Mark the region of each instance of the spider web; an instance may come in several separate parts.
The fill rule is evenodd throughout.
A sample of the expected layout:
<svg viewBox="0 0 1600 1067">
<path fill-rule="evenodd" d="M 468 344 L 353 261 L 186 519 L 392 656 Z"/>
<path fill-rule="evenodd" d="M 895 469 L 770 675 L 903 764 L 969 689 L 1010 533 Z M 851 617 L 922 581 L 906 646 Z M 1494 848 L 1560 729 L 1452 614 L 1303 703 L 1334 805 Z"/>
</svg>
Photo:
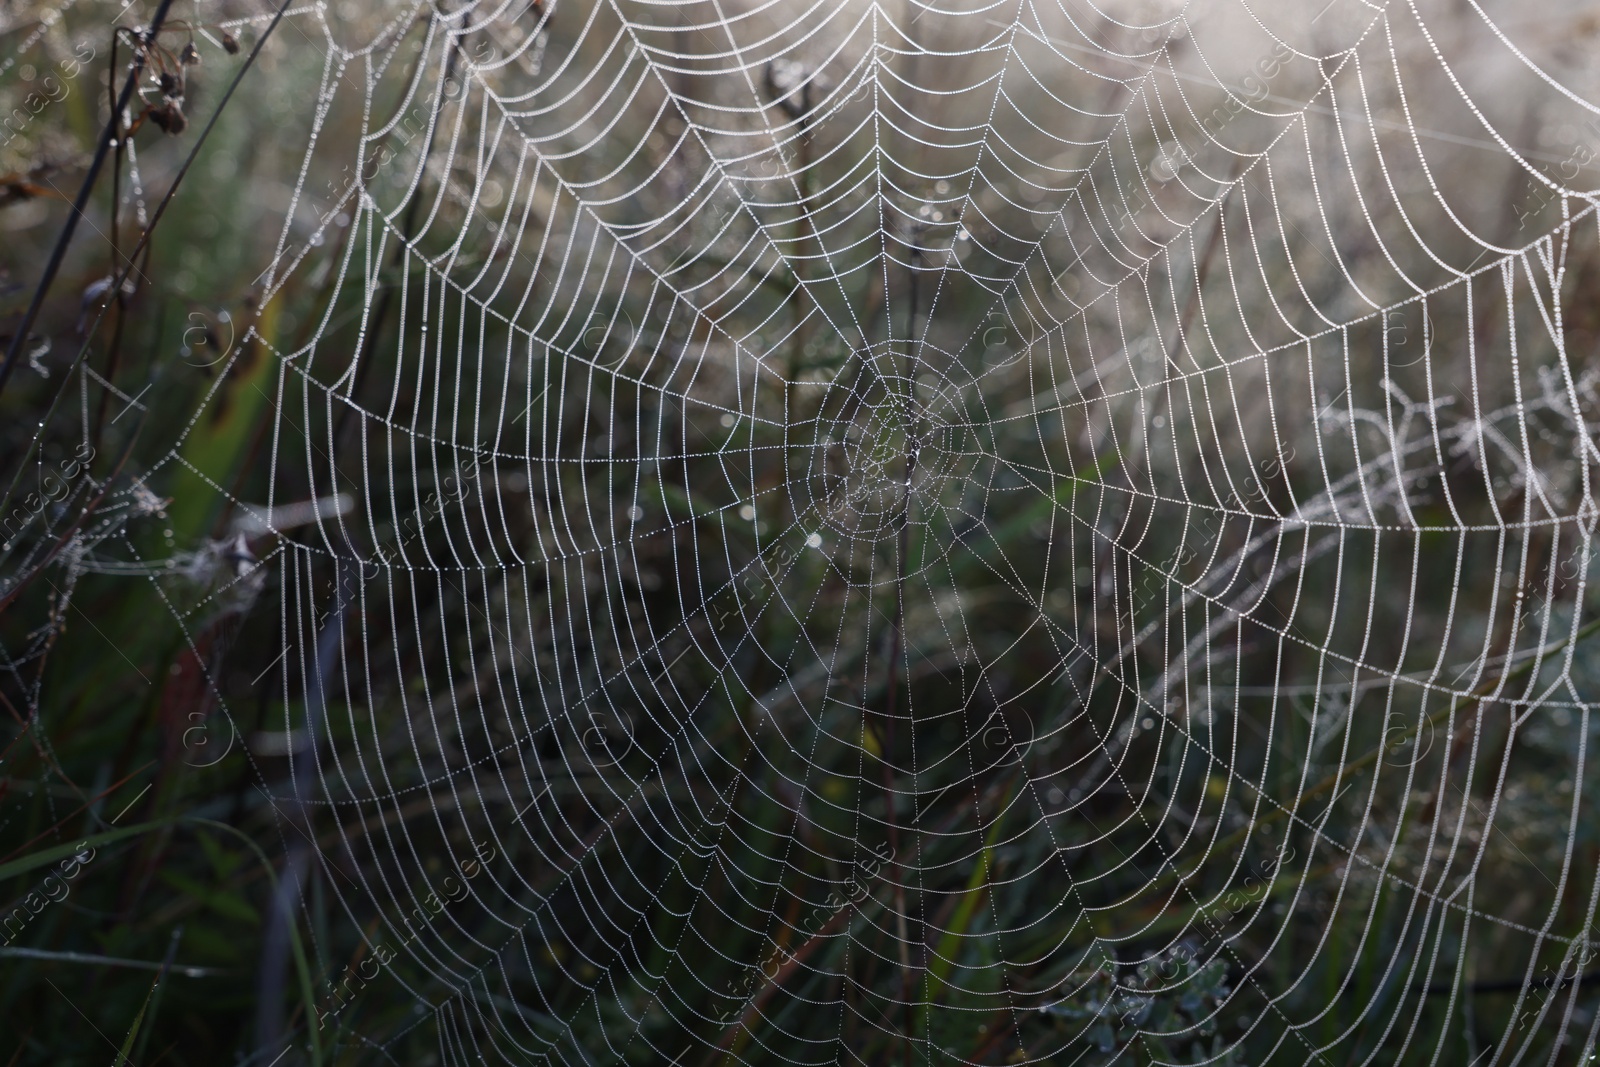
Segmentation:
<svg viewBox="0 0 1600 1067">
<path fill-rule="evenodd" d="M 315 945 L 327 1028 L 380 1054 L 430 1027 L 442 1062 L 1553 1062 L 1593 1047 L 1600 1022 L 1585 980 L 1596 943 L 1589 635 L 1596 284 L 1593 78 L 1561 51 L 1584 35 L 1578 9 L 1425 2 L 877 5 L 873 3 L 484 3 L 291 7 L 279 32 L 294 85 L 281 145 L 299 161 L 253 318 L 151 483 L 231 504 L 229 591 L 176 610 L 193 638 L 220 597 L 244 594 L 277 605 L 280 751 L 248 750 L 282 818 L 289 899 L 313 879 L 350 928 Z M 271 401 L 264 504 L 238 495 L 193 444 L 231 382 L 249 374 Z M 356 999 L 415 1003 L 413 1022 L 368 1028 Z M 221 708 L 243 738 L 250 718 L 218 681 Z M 119 566 L 87 549 L 76 567 Z"/>
</svg>

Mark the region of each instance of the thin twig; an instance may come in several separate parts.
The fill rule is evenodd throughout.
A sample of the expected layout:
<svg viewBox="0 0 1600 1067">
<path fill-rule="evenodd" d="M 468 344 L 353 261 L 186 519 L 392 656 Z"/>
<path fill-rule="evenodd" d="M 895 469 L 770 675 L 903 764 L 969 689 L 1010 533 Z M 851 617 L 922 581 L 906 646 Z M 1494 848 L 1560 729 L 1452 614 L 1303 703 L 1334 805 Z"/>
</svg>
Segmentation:
<svg viewBox="0 0 1600 1067">
<path fill-rule="evenodd" d="M 11 338 L 4 362 L 0 367 L 0 393 L 3 393 L 18 356 L 23 348 L 63 261 L 79 221 L 83 214 L 109 150 L 114 144 L 120 147 L 120 120 L 135 91 L 144 67 L 146 53 L 144 49 L 136 49 L 128 76 L 97 145 L 95 153 L 26 312 Z M 147 44 L 153 44 L 166 19 L 173 0 L 162 0 L 143 38 Z"/>
<path fill-rule="evenodd" d="M 283 0 L 273 18 L 238 71 L 150 219 L 138 242 L 127 257 L 127 265 L 107 292 L 118 293 L 126 282 L 140 253 L 145 250 L 157 225 L 246 73 L 250 70 L 265 44 L 275 30 L 289 7 L 291 0 Z M 111 300 L 107 299 L 102 302 L 94 320 L 87 330 L 78 352 L 63 378 L 63 382 L 30 445 L 21 458 L 17 472 L 0 503 L 0 511 L 8 507 L 35 447 L 43 441 L 43 429 L 52 419 L 65 393 L 66 386 L 85 359 L 92 339 L 111 305 Z M 4 372 L 0 370 L 0 391 L 4 385 Z M 163 3 L 163 13 L 170 0 Z M 10 368 L 9 358 L 5 370 Z"/>
</svg>

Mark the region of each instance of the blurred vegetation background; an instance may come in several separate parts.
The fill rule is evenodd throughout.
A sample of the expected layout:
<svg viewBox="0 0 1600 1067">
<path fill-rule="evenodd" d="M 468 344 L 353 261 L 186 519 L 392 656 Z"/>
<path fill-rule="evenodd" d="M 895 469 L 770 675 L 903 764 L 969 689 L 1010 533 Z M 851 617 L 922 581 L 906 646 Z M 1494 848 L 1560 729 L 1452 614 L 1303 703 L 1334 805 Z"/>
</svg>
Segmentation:
<svg viewBox="0 0 1600 1067">
<path fill-rule="evenodd" d="M 255 1063 L 1579 1063 L 1595 1045 L 1597 990 L 1593 543 L 1600 290 L 1594 4 L 1124 3 L 950 8 L 732 3 L 26 2 L 0 10 L 0 334 L 12 355 L 0 394 L 0 752 L 0 1053 L 8 1062 Z M 35 310 L 35 297 L 83 188 L 76 232 Z"/>
</svg>

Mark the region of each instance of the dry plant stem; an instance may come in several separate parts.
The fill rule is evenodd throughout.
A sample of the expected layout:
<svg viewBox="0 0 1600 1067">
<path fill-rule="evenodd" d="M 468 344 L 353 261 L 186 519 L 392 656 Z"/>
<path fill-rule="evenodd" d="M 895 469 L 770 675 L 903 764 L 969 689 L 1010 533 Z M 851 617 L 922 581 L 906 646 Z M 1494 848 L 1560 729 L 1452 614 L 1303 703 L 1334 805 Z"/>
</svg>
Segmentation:
<svg viewBox="0 0 1600 1067">
<path fill-rule="evenodd" d="M 110 399 L 110 385 L 114 385 L 125 319 L 126 303 L 120 289 L 117 295 L 117 315 L 114 327 L 114 336 L 106 363 L 106 379 L 108 386 L 102 390 L 97 410 L 91 444 L 97 451 L 101 442 L 107 407 Z M 112 166 L 109 231 L 109 239 L 112 248 L 111 271 L 115 274 L 120 253 L 120 209 L 121 187 L 120 177 L 123 161 L 125 137 L 119 129 Z M 114 31 L 112 35 L 110 69 L 116 70 L 120 34 Z M 121 112 L 117 111 L 115 94 L 108 78 L 107 89 L 107 101 L 114 121 Z"/>
<path fill-rule="evenodd" d="M 154 231 L 227 105 L 289 8 L 291 0 L 283 0 L 273 18 L 236 74 L 151 217 L 139 240 L 127 257 L 127 265 L 115 279 L 109 292 L 119 292 L 134 268 L 134 261 L 147 247 Z M 85 337 L 40 426 L 48 425 L 64 397 L 66 386 L 87 356 L 90 343 L 110 306 L 110 300 L 103 300 L 93 321 L 85 332 Z M 20 458 L 17 471 L 0 504 L 0 510 L 8 508 L 34 449 L 40 446 L 44 436 L 41 429 Z M 0 391 L 5 381 L 0 375 Z"/>
<path fill-rule="evenodd" d="M 731 1048 L 738 1035 L 748 1031 L 751 1021 L 782 987 L 790 975 L 814 952 L 831 938 L 858 910 L 845 907 L 839 909 L 826 924 L 791 953 L 787 953 L 785 961 L 750 1002 L 737 1020 L 725 1028 L 715 1047 L 716 1051 L 725 1052 Z M 715 1051 L 710 1062 L 714 1062 L 718 1058 Z"/>
<path fill-rule="evenodd" d="M 725 1029 L 706 1064 L 717 1063 L 719 1051 L 725 1054 L 739 1034 L 749 1028 L 757 1014 L 773 997 L 796 968 L 830 937 L 849 916 L 864 914 L 868 905 L 879 903 L 875 893 L 868 893 L 859 906 L 842 908 L 823 926 L 792 953 L 785 953 L 786 961 L 752 999 L 738 1019 Z M 990 789 L 984 796 L 984 800 L 1009 795 L 1021 768 Z M 963 813 L 957 808 L 929 832 L 936 834 L 948 833 L 962 818 Z M 888 873 L 877 876 L 888 881 L 899 874 L 899 862 L 886 866 Z M 857 989 L 857 983 L 851 982 L 846 985 L 847 990 Z"/>
<path fill-rule="evenodd" d="M 108 153 L 114 143 L 120 148 L 120 119 L 133 95 L 144 69 L 145 55 L 142 50 L 136 52 L 127 78 L 99 140 L 93 158 L 22 321 L 17 326 L 9 344 L 4 362 L 0 366 L 0 395 L 4 392 L 6 384 L 58 273 L 79 221 L 84 212 Z M 146 42 L 153 44 L 165 21 L 173 0 L 161 0 L 145 36 Z"/>
<path fill-rule="evenodd" d="M 808 327 L 808 306 L 815 306 L 805 283 L 809 274 L 806 256 L 813 246 L 820 247 L 809 203 L 811 190 L 810 171 L 812 152 L 812 114 L 809 110 L 803 118 L 799 142 L 795 183 L 800 213 L 791 226 L 792 238 L 799 253 L 790 265 L 795 284 L 790 292 L 792 326 L 789 357 L 786 370 L 784 418 L 790 427 L 798 423 L 799 379 L 804 369 L 805 348 L 810 334 Z M 797 519 L 792 493 L 786 486 L 782 498 L 789 521 Z"/>
</svg>

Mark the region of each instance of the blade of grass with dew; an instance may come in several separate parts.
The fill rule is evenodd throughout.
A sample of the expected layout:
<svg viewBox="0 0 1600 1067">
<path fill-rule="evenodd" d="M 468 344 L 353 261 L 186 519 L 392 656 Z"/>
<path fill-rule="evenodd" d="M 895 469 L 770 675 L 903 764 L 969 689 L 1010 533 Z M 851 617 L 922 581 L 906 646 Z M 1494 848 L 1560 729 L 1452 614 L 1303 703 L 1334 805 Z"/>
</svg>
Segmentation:
<svg viewBox="0 0 1600 1067">
<path fill-rule="evenodd" d="M 160 1006 L 164 988 L 163 982 L 171 966 L 182 937 L 183 928 L 179 926 L 173 930 L 167 951 L 146 1000 L 132 1026 L 140 1032 L 131 1063 L 144 1063 L 148 1044 Z M 142 1025 L 148 1010 L 148 1024 Z M 127 1042 L 122 1052 L 127 1056 Z"/>
<path fill-rule="evenodd" d="M 985 835 L 983 849 L 969 876 L 964 892 L 927 968 L 924 991 L 913 1022 L 913 1034 L 931 1035 L 931 1011 L 949 982 L 962 948 L 963 941 L 989 888 L 989 879 L 993 868 L 995 847 L 1004 818 L 1006 804 L 1002 803 L 995 819 Z"/>
</svg>

